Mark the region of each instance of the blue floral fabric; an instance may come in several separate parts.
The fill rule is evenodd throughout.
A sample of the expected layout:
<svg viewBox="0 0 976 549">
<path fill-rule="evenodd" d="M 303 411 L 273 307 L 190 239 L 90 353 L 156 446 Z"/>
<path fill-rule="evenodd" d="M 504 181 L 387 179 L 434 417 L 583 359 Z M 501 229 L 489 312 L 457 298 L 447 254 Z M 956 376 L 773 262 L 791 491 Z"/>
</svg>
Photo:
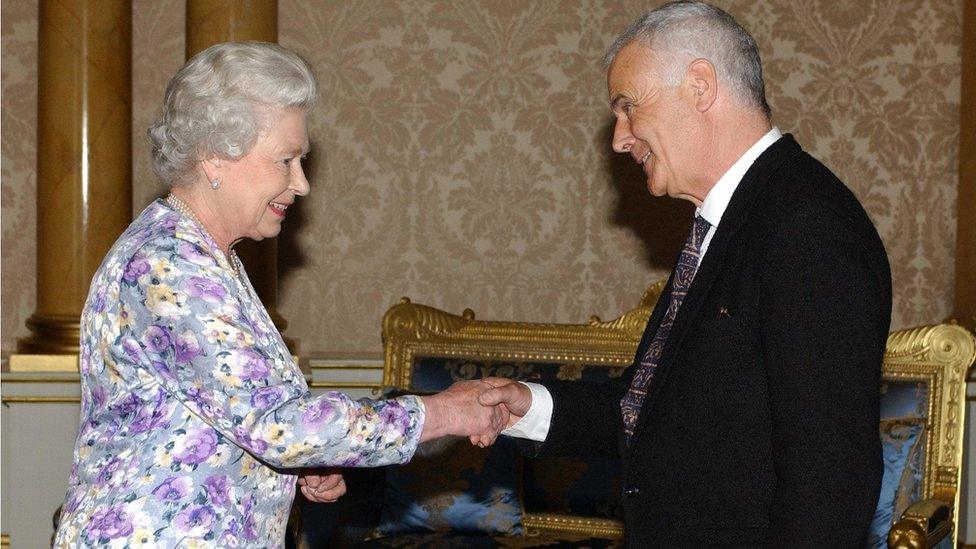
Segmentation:
<svg viewBox="0 0 976 549">
<path fill-rule="evenodd" d="M 923 419 L 909 420 L 882 420 L 880 430 L 883 453 L 884 473 L 879 498 L 879 502 L 870 526 L 866 546 L 874 548 L 887 547 L 887 536 L 896 517 L 900 515 L 911 501 L 918 498 L 915 487 L 920 487 L 920 483 L 915 482 L 911 465 L 924 451 L 925 424 Z M 902 505 L 897 504 L 899 499 L 903 501 Z"/>
<path fill-rule="evenodd" d="M 866 547 L 887 547 L 887 536 L 893 523 L 911 503 L 922 497 L 926 430 L 926 419 L 929 402 L 928 384 L 921 381 L 886 380 L 882 382 L 880 389 L 881 398 L 880 405 L 881 410 L 880 434 L 883 453 L 884 471 L 877 509 L 870 526 L 866 543 Z"/>
<path fill-rule="evenodd" d="M 421 444 L 410 464 L 387 467 L 381 521 L 376 531 L 384 536 L 410 532 L 438 531 L 445 532 L 473 532 L 487 534 L 522 535 L 524 531 L 522 523 L 522 507 L 519 495 L 521 461 L 516 442 L 504 436 L 488 449 L 472 446 L 465 437 L 445 437 Z"/>
<path fill-rule="evenodd" d="M 290 469 L 308 466 L 365 467 L 407 462 L 417 448 L 425 413 L 419 398 L 407 396 L 388 401 L 352 400 L 338 391 L 312 398 L 300 372 L 245 275 L 238 278 L 213 240 L 195 223 L 159 199 L 148 207 L 115 243 L 94 278 L 82 317 L 80 368 L 82 393 L 80 421 L 69 485 L 54 546 L 266 547 L 283 545 L 286 523 L 294 495 L 296 478 Z"/>
</svg>

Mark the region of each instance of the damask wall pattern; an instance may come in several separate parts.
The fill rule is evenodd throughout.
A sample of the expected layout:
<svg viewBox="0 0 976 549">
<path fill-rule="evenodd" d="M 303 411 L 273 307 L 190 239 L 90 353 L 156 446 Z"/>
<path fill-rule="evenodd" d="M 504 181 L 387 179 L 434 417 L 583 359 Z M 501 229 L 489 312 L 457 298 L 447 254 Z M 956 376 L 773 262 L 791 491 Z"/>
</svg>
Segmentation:
<svg viewBox="0 0 976 549">
<path fill-rule="evenodd" d="M 37 98 L 37 0 L 27 0 L 23 2 L 5 2 L 0 9 L 0 109 L 0 225 L 2 232 L 0 245 L 0 348 L 13 351 L 16 337 L 26 335 L 25 321 L 34 312 L 36 285 L 36 141 Z"/>
<path fill-rule="evenodd" d="M 573 0 L 393 0 L 381 3 L 279 0 L 279 42 L 307 57 L 318 73 L 322 100 L 309 121 L 313 151 L 307 165 L 313 192 L 292 209 L 280 242 L 280 312 L 289 322 L 288 336 L 300 340 L 302 353 L 371 354 L 380 352 L 379 325 L 383 312 L 403 295 L 456 313 L 469 306 L 484 318 L 582 323 L 593 313 L 608 319 L 633 306 L 647 284 L 667 275 L 690 223 L 691 209 L 672 200 L 648 197 L 639 171 L 626 159 L 609 152 L 610 118 L 600 58 L 609 42 L 638 14 L 660 2 Z M 942 320 L 951 310 L 957 167 L 962 2 L 958 0 L 768 1 L 719 1 L 751 31 L 761 46 L 774 122 L 840 175 L 861 199 L 886 242 L 894 276 L 893 329 Z M 3 213 L 2 348 L 11 350 L 34 306 L 34 128 L 36 89 L 36 2 L 3 4 Z M 143 131 L 156 114 L 167 79 L 182 64 L 184 2 L 139 0 L 133 5 L 134 212 L 163 191 L 151 178 Z"/>
</svg>

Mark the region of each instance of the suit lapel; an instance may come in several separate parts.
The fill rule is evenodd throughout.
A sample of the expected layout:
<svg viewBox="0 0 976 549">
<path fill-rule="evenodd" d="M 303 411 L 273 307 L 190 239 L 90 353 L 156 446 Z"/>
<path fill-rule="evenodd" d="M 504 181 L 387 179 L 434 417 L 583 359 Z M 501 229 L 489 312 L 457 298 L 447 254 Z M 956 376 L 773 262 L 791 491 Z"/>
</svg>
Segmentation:
<svg viewBox="0 0 976 549">
<path fill-rule="evenodd" d="M 748 219 L 752 207 L 765 188 L 771 176 L 783 161 L 800 150 L 799 146 L 790 134 L 786 134 L 759 156 L 747 172 L 733 194 L 699 268 L 676 316 L 657 368 L 651 381 L 641 410 L 630 447 L 633 448 L 670 370 L 675 367 L 674 362 L 691 327 L 700 314 L 701 306 L 722 269 L 733 239 Z M 660 322 L 661 302 L 667 303 L 663 294 L 651 318 Z M 640 347 L 647 348 L 643 339 Z M 645 332 L 644 340 L 649 341 Z M 642 355 L 638 354 L 637 362 Z"/>
</svg>

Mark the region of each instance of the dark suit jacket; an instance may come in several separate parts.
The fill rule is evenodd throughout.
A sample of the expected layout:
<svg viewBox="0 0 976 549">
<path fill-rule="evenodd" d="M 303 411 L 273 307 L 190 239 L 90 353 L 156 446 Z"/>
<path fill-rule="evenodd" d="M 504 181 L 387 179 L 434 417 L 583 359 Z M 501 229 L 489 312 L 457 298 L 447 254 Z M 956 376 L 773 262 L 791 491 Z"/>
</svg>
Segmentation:
<svg viewBox="0 0 976 549">
<path fill-rule="evenodd" d="M 884 247 L 870 220 L 852 193 L 824 166 L 802 150 L 789 134 L 766 150 L 751 167 L 733 195 L 676 318 L 641 411 L 631 446 L 622 447 L 619 401 L 633 378 L 634 364 L 614 383 L 546 382 L 554 400 L 552 425 L 539 455 L 622 455 L 625 469 L 624 512 L 629 547 L 701 547 L 711 545 L 849 547 L 862 545 L 877 502 L 882 472 L 879 436 L 879 381 L 891 310 L 890 272 Z M 666 289 L 652 314 L 635 357 L 635 365 L 653 337 L 670 297 Z"/>
</svg>

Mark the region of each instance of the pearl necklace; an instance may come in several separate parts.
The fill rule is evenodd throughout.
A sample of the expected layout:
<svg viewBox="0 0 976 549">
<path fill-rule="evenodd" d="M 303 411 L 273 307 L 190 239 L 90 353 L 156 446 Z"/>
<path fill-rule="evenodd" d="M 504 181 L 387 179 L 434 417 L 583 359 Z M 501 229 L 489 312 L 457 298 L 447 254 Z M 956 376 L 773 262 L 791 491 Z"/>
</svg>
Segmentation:
<svg viewBox="0 0 976 549">
<path fill-rule="evenodd" d="M 212 241 L 216 242 L 213 237 L 187 204 L 173 194 L 169 194 L 165 199 L 170 205 L 184 216 L 197 224 L 200 228 Z M 229 258 L 227 258 L 227 263 L 237 279 L 241 281 L 241 274 L 243 267 L 239 258 L 235 251 L 231 249 Z M 221 256 L 225 255 L 221 251 Z"/>
</svg>

